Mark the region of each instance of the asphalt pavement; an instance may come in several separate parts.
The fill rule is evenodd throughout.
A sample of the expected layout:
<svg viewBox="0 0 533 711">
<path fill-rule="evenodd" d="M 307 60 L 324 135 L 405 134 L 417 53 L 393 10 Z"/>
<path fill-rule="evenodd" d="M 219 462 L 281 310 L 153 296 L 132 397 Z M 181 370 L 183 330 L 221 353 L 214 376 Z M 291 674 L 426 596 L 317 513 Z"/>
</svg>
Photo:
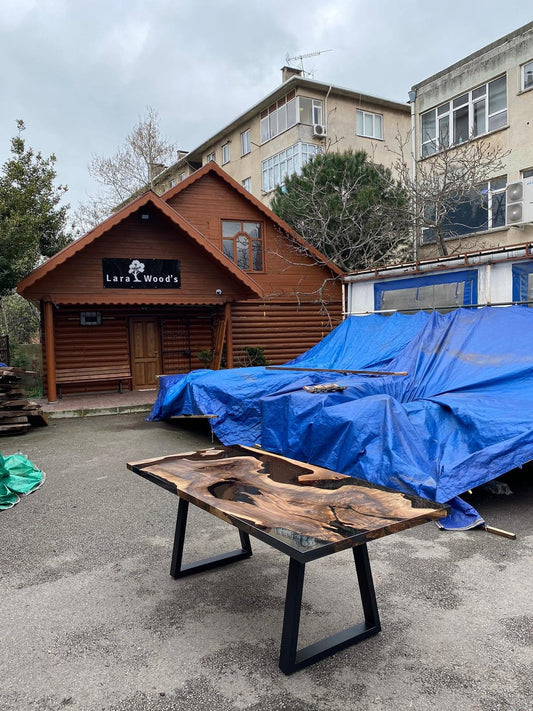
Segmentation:
<svg viewBox="0 0 533 711">
<path fill-rule="evenodd" d="M 51 420 L 49 427 L 35 428 L 23 436 L 0 439 L 0 449 L 5 456 L 20 450 L 48 475 L 45 484 L 10 510 L 0 512 L 0 711 L 100 710 L 105 711 L 249 711 L 394 710 L 531 711 L 533 707 L 533 470 L 526 468 L 505 478 L 513 494 L 501 495 L 476 490 L 469 499 L 491 526 L 517 533 L 514 541 L 478 530 L 450 534 L 430 523 L 368 544 L 383 632 L 289 677 L 280 672 L 278 662 L 288 557 L 252 538 L 254 555 L 248 560 L 176 581 L 168 575 L 178 498 L 126 470 L 126 462 L 211 446 L 207 423 L 147 423 L 141 413 Z M 352 554 L 347 550 L 307 565 L 300 641 L 304 644 L 358 622 L 361 614 Z M 237 530 L 191 506 L 184 558 L 196 559 L 237 547 Z"/>
</svg>

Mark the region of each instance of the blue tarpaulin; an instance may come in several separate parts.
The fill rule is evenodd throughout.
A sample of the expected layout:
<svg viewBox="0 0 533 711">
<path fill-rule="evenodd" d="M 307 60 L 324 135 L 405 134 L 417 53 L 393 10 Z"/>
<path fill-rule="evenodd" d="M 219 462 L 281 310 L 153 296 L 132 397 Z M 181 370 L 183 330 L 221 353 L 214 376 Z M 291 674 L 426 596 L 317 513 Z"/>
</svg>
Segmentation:
<svg viewBox="0 0 533 711">
<path fill-rule="evenodd" d="M 239 443 L 250 447 L 261 440 L 261 419 L 260 398 L 289 386 L 300 389 L 304 386 L 331 381 L 340 376 L 333 374 L 272 370 L 261 367 L 249 367 L 222 371 L 200 370 L 184 375 L 160 376 L 158 397 L 147 420 L 159 420 L 178 415 L 215 415 L 211 425 L 219 440 L 227 445 Z M 313 348 L 286 365 L 309 368 L 366 369 L 383 370 L 423 327 L 430 316 L 421 312 L 412 316 L 397 314 L 387 318 L 379 315 L 372 315 L 362 318 L 353 316 L 348 318 Z"/>
<path fill-rule="evenodd" d="M 252 368 L 223 371 L 197 371 L 188 375 L 162 378 L 159 396 L 149 419 L 159 419 L 177 414 L 219 414 L 212 427 L 223 443 L 260 444 L 265 449 L 437 501 L 452 501 L 452 516 L 443 521 L 446 528 L 463 528 L 482 522 L 478 514 L 457 496 L 533 459 L 533 310 L 524 307 L 488 308 L 461 309 L 445 314 L 350 317 L 312 350 L 292 362 L 295 367 L 363 369 L 407 371 L 407 376 L 367 376 L 281 371 Z M 333 381 L 347 389 L 331 393 L 308 393 L 302 386 Z"/>
</svg>

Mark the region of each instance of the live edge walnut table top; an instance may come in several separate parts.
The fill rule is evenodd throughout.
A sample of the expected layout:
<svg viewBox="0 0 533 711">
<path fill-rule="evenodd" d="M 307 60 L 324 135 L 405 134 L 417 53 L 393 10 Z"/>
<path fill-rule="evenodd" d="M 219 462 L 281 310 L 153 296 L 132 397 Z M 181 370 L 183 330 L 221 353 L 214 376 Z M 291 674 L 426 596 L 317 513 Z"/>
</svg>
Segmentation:
<svg viewBox="0 0 533 711">
<path fill-rule="evenodd" d="M 267 542 L 292 557 L 307 561 L 445 516 L 448 510 L 443 505 L 390 490 L 319 467 L 305 464 L 254 448 L 232 446 L 168 456 L 148 461 L 129 463 L 128 468 L 164 487 L 201 508 Z"/>
<path fill-rule="evenodd" d="M 305 464 L 254 448 L 240 446 L 220 447 L 127 464 L 130 470 L 177 495 L 180 499 L 171 565 L 171 575 L 175 578 L 207 570 L 252 556 L 249 534 L 288 555 L 290 560 L 279 663 L 283 672 L 289 674 L 379 632 L 381 628 L 366 543 L 372 540 L 443 517 L 448 513 L 446 506 L 378 486 L 316 466 Z M 363 609 L 364 621 L 302 649 L 297 648 L 305 567 L 307 562 L 352 547 Z M 194 563 L 182 565 L 182 559 L 189 502 L 238 528 L 242 548 Z"/>
</svg>

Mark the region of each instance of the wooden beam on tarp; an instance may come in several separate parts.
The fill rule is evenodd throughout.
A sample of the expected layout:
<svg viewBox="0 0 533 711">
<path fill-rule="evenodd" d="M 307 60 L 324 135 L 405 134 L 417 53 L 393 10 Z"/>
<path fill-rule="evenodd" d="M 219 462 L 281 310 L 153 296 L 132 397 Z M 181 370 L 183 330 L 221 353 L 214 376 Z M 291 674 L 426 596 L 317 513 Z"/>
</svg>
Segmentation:
<svg viewBox="0 0 533 711">
<path fill-rule="evenodd" d="M 375 376 L 404 376 L 409 375 L 407 371 L 392 372 L 388 371 L 360 370 L 338 369 L 316 368 L 295 367 L 287 366 L 264 366 L 270 370 L 297 371 L 333 373 L 348 374 L 368 375 Z"/>
</svg>

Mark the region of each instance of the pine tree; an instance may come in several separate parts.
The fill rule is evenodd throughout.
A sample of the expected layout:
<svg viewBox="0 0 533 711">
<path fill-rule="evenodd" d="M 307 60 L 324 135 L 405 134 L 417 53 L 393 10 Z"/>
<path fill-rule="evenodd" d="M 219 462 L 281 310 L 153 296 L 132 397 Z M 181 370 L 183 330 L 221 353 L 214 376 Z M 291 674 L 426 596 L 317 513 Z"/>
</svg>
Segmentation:
<svg viewBox="0 0 533 711">
<path fill-rule="evenodd" d="M 68 206 L 60 204 L 68 187 L 56 184 L 55 155 L 46 158 L 26 145 L 23 135 L 25 128 L 23 120 L 17 120 L 18 133 L 11 141 L 12 157 L 3 164 L 0 176 L 0 297 L 12 292 L 18 282 L 46 258 L 51 256 L 71 241 L 66 232 L 66 225 Z"/>
<path fill-rule="evenodd" d="M 404 210 L 407 198 L 405 193 L 393 178 L 390 170 L 369 160 L 368 155 L 363 151 L 340 153 L 331 153 L 316 156 L 304 166 L 300 174 L 294 174 L 286 178 L 283 185 L 277 188 L 271 206 L 272 210 L 292 227 L 313 246 L 343 269 L 348 271 L 386 264 L 402 257 L 409 231 L 409 227 Z"/>
</svg>

